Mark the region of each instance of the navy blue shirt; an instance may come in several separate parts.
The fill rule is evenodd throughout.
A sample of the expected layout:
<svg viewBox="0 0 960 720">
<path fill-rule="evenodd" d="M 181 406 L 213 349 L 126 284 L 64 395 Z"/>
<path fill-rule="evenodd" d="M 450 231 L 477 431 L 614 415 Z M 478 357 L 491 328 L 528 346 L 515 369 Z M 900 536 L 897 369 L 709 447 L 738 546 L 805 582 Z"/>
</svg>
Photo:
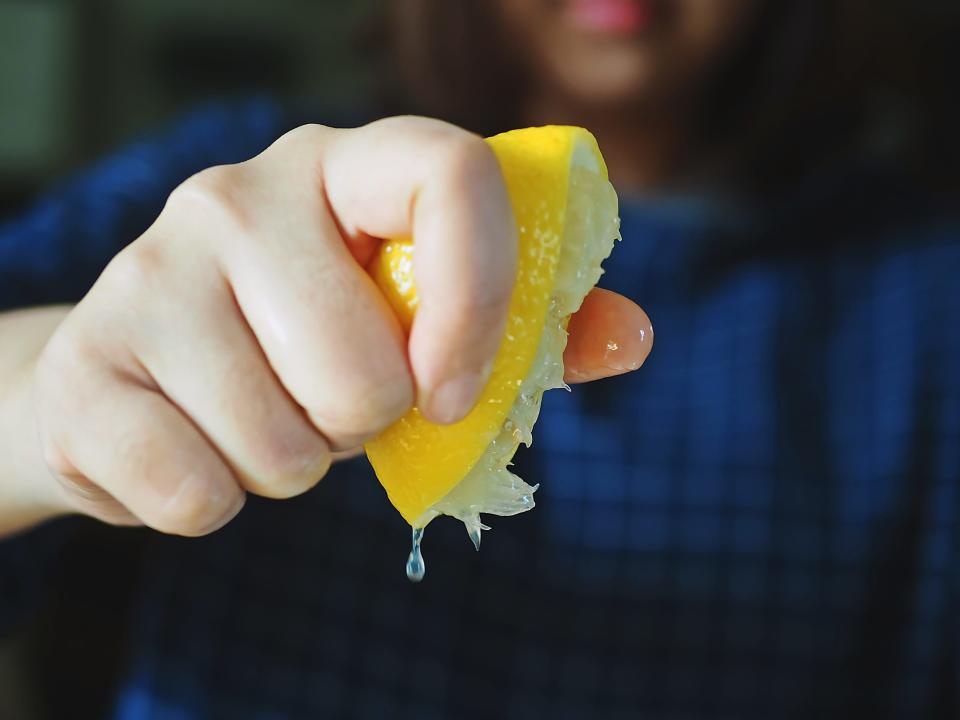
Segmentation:
<svg viewBox="0 0 960 720">
<path fill-rule="evenodd" d="M 960 703 L 958 521 L 960 506 L 960 211 L 936 204 L 895 172 L 852 161 L 799 185 L 775 203 L 734 205 L 693 199 L 622 200 L 623 241 L 608 262 L 602 285 L 639 300 L 656 324 L 656 347 L 641 372 L 546 395 L 533 447 L 517 455 L 519 474 L 541 485 L 533 513 L 496 519 L 476 554 L 458 523 L 441 517 L 425 532 L 426 581 L 414 586 L 403 577 L 409 536 L 363 459 L 340 465 L 311 493 L 283 504 L 252 498 L 235 523 L 207 538 L 192 540 L 147 534 L 129 615 L 122 616 L 125 663 L 113 693 L 112 714 L 120 720 L 218 718 L 665 718 L 956 717 Z M 115 252 L 147 228 L 175 184 L 202 167 L 245 159 L 262 149 L 285 128 L 285 117 L 269 102 L 203 110 L 166 135 L 140 143 L 57 189 L 22 217 L 0 227 L 0 303 L 7 307 L 77 299 Z M 0 544 L 6 624 L 44 591 L 37 572 L 71 542 L 61 523 Z M 131 531 L 109 530 L 121 544 Z"/>
</svg>

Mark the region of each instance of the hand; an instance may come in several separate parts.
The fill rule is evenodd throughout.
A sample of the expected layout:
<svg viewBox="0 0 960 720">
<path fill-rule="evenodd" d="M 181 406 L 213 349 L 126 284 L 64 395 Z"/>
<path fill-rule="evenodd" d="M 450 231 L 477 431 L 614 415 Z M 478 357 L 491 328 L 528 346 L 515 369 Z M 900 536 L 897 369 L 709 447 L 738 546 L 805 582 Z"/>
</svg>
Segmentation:
<svg viewBox="0 0 960 720">
<path fill-rule="evenodd" d="M 510 206 L 496 160 L 480 138 L 436 120 L 389 118 L 351 131 L 307 125 L 286 135 L 261 155 L 245 163 L 205 170 L 176 189 L 155 224 L 113 260 L 90 292 L 55 330 L 34 367 L 35 411 L 40 431 L 39 454 L 58 480 L 61 510 L 82 512 L 117 524 L 143 523 L 164 532 L 193 536 L 213 532 L 237 514 L 248 492 L 282 499 L 304 492 L 325 475 L 335 452 L 353 450 L 401 416 L 415 401 L 434 422 L 455 422 L 469 411 L 485 380 L 481 371 L 497 351 L 515 269 L 516 239 Z M 610 293 L 594 292 L 571 327 L 569 380 L 591 379 L 637 367 L 650 349 L 649 321 L 633 303 Z M 420 308 L 408 341 L 364 268 L 381 238 L 414 234 Z"/>
</svg>

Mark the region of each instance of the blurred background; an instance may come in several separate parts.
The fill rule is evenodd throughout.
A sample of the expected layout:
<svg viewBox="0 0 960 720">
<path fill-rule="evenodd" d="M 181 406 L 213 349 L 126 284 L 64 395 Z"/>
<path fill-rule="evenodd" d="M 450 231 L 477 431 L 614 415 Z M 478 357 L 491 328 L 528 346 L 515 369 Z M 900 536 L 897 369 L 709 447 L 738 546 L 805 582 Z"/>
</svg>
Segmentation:
<svg viewBox="0 0 960 720">
<path fill-rule="evenodd" d="M 18 210 L 47 183 L 141 132 L 154 128 L 199 102 L 266 91 L 290 102 L 321 96 L 328 102 L 349 104 L 367 95 L 375 79 L 371 60 L 358 50 L 381 3 L 376 0 L 232 0 L 228 2 L 195 2 L 191 0 L 0 0 L 0 218 Z"/>
</svg>

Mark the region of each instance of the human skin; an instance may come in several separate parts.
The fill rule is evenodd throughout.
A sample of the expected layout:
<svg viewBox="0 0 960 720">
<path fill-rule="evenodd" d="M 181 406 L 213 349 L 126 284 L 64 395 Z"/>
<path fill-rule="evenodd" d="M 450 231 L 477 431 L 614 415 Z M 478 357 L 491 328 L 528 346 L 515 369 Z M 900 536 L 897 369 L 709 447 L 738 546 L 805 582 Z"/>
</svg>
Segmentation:
<svg viewBox="0 0 960 720">
<path fill-rule="evenodd" d="M 61 514 L 81 513 L 115 524 L 143 524 L 167 533 L 197 537 L 217 530 L 241 511 L 247 492 L 278 499 L 296 496 L 319 482 L 339 454 L 351 454 L 416 403 L 434 422 L 451 423 L 463 417 L 474 404 L 500 340 L 515 272 L 516 238 L 512 213 L 497 162 L 481 138 L 436 120 L 403 116 L 348 130 L 306 126 L 290 132 L 254 160 L 202 171 L 174 191 L 154 224 L 113 259 L 88 294 L 74 307 L 28 309 L 0 316 L 0 534 L 8 534 Z M 567 381 L 595 379 L 639 368 L 653 341 L 648 318 L 631 300 L 595 290 L 571 325 Z M 364 268 L 382 237 L 415 236 L 416 276 L 421 303 L 408 339 Z"/>
<path fill-rule="evenodd" d="M 763 7 L 763 0 L 498 0 L 490 5 L 523 68 L 528 87 L 522 112 L 525 124 L 564 123 L 588 126 L 600 142 L 614 183 L 621 191 L 657 192 L 677 182 L 704 158 L 689 156 L 690 126 L 697 100 L 711 74 L 738 45 Z"/>
</svg>

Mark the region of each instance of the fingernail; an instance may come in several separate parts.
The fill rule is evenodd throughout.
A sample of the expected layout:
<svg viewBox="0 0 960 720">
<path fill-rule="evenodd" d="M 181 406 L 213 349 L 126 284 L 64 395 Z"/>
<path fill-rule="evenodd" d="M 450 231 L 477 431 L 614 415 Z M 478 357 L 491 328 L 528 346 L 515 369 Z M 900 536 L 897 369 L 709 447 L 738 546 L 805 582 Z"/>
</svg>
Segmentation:
<svg viewBox="0 0 960 720">
<path fill-rule="evenodd" d="M 621 338 L 619 342 L 612 339 L 607 341 L 603 359 L 603 367 L 617 373 L 621 373 L 633 371 L 641 367 L 649 355 L 652 348 L 653 338 L 652 327 L 648 326 L 639 330 L 634 337 Z"/>
<path fill-rule="evenodd" d="M 447 424 L 455 422 L 463 417 L 469 412 L 476 400 L 482 387 L 483 381 L 480 373 L 466 373 L 442 384 L 429 395 L 427 413 L 430 418 L 439 424 Z"/>
</svg>

